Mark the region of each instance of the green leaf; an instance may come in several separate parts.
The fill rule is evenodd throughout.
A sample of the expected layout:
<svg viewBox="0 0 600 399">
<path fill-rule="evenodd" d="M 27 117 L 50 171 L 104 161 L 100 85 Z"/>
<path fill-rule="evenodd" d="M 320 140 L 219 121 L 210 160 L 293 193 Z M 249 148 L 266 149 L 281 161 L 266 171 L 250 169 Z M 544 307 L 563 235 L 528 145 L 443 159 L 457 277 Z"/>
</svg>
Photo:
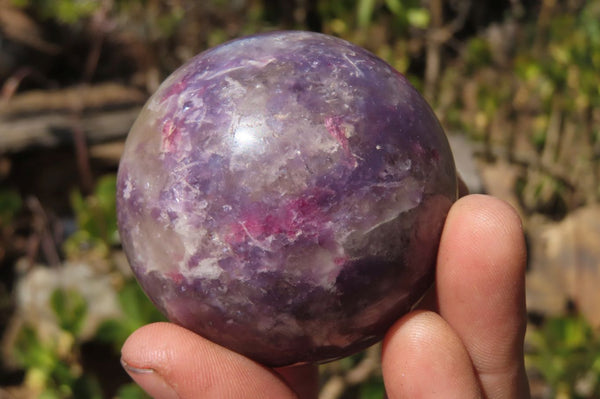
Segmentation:
<svg viewBox="0 0 600 399">
<path fill-rule="evenodd" d="M 80 371 L 73 368 L 71 363 L 65 360 L 61 360 L 57 362 L 51 373 L 51 379 L 52 385 L 58 392 L 62 393 L 61 397 L 72 396 L 73 391 L 73 387 L 77 380 L 79 376 Z"/>
<path fill-rule="evenodd" d="M 11 224 L 13 220 L 16 215 L 20 210 L 22 206 L 22 201 L 20 195 L 16 191 L 12 190 L 0 190 L 0 226 L 7 226 Z"/>
<path fill-rule="evenodd" d="M 398 16 L 402 14 L 404 8 L 401 0 L 386 0 L 385 3 L 388 8 L 394 15 Z"/>
<path fill-rule="evenodd" d="M 62 22 L 69 24 L 74 24 L 82 19 L 90 16 L 101 6 L 101 2 L 86 0 L 58 0 L 54 2 L 54 6 L 50 9 L 53 17 Z"/>
<path fill-rule="evenodd" d="M 96 339 L 102 342 L 105 342 L 112 345 L 116 352 L 118 352 L 128 337 L 132 332 L 128 325 L 128 323 L 123 320 L 111 319 L 101 323 L 96 332 Z"/>
<path fill-rule="evenodd" d="M 357 7 L 357 16 L 358 26 L 362 28 L 366 28 L 371 23 L 372 17 L 376 4 L 376 0 L 359 0 Z"/>
<path fill-rule="evenodd" d="M 543 329 L 543 334 L 552 346 L 556 348 L 564 348 L 570 350 L 574 350 L 585 346 L 588 341 L 591 337 L 591 331 L 589 325 L 580 317 L 557 317 L 549 320 Z"/>
<path fill-rule="evenodd" d="M 430 16 L 429 11 L 425 8 L 412 8 L 407 11 L 406 16 L 409 24 L 414 27 L 424 29 L 428 27 L 430 22 Z"/>
<path fill-rule="evenodd" d="M 73 398 L 99 399 L 103 399 L 103 395 L 101 387 L 97 379 L 92 376 L 88 374 L 89 375 L 83 375 L 76 380 L 72 385 Z"/>
<path fill-rule="evenodd" d="M 123 288 L 119 293 L 119 301 L 124 312 L 127 318 L 138 328 L 151 322 L 161 321 L 165 319 L 148 298 L 135 280 L 132 279 L 127 281 Z"/>
<path fill-rule="evenodd" d="M 94 254 L 96 258 L 105 258 L 110 254 L 110 249 L 104 240 L 92 236 L 87 230 L 78 230 L 71 235 L 63 244 L 63 250 L 67 258 L 72 259 L 77 258 L 81 253 Z"/>
<path fill-rule="evenodd" d="M 151 398 L 136 384 L 132 383 L 124 385 L 120 388 L 117 394 L 117 399 L 147 399 Z"/>
<path fill-rule="evenodd" d="M 564 316 L 549 318 L 541 328 L 533 331 L 529 336 L 528 340 L 532 348 L 532 353 L 528 354 L 526 358 L 529 364 L 533 366 L 544 378 L 555 394 L 562 392 L 566 393 L 568 397 L 575 397 L 574 388 L 583 377 L 589 378 L 589 373 L 596 373 L 590 376 L 597 381 L 598 372 L 594 370 L 600 356 L 600 337 L 594 335 L 592 328 L 582 316 Z M 591 388 L 596 390 L 600 389 L 597 384 Z"/>
<path fill-rule="evenodd" d="M 116 175 L 107 175 L 100 178 L 97 183 L 95 190 L 95 195 L 102 209 L 109 212 L 114 210 L 116 206 Z"/>
<path fill-rule="evenodd" d="M 23 8 L 28 6 L 29 5 L 29 1 L 27 0 L 11 0 L 12 5 L 16 6 L 17 7 L 23 7 Z"/>
<path fill-rule="evenodd" d="M 473 70 L 477 69 L 490 64 L 492 60 L 490 45 L 486 39 L 480 37 L 476 37 L 468 41 L 466 50 L 465 59 L 468 66 Z"/>
<path fill-rule="evenodd" d="M 62 399 L 62 395 L 60 395 L 60 393 L 53 389 L 47 389 L 41 393 L 38 398 L 39 399 Z"/>
<path fill-rule="evenodd" d="M 18 363 L 25 368 L 31 368 L 35 367 L 47 374 L 54 368 L 54 366 L 58 361 L 58 355 L 48 346 L 41 342 L 35 329 L 30 326 L 24 326 L 19 332 L 15 344 L 14 351 L 15 357 Z"/>
<path fill-rule="evenodd" d="M 87 313 L 87 303 L 85 299 L 79 291 L 71 289 L 70 290 L 56 289 L 52 294 L 50 300 L 51 307 L 57 317 L 59 326 L 64 330 L 69 332 L 76 336 L 78 335 L 85 321 Z"/>
<path fill-rule="evenodd" d="M 120 306 L 124 314 L 122 318 L 118 319 L 107 320 L 100 325 L 96 333 L 96 338 L 104 342 L 111 343 L 118 351 L 129 335 L 139 328 L 150 323 L 167 320 L 163 316 L 145 294 L 134 279 L 130 279 L 125 284 L 118 294 Z"/>
<path fill-rule="evenodd" d="M 116 175 L 108 175 L 98 179 L 93 195 L 84 198 L 79 191 L 73 191 L 70 197 L 71 205 L 74 212 L 79 230 L 67 239 L 64 247 L 68 257 L 77 257 L 81 252 L 94 251 L 98 254 L 107 253 L 111 246 L 119 243 L 119 239 L 116 212 Z"/>
<path fill-rule="evenodd" d="M 75 215 L 79 229 L 86 229 L 89 222 L 90 217 L 88 207 L 83 197 L 79 191 L 75 190 L 70 193 L 70 199 L 71 207 Z"/>
<path fill-rule="evenodd" d="M 360 392 L 359 399 L 379 399 L 385 397 L 385 387 L 381 378 L 372 378 L 360 385 Z"/>
</svg>

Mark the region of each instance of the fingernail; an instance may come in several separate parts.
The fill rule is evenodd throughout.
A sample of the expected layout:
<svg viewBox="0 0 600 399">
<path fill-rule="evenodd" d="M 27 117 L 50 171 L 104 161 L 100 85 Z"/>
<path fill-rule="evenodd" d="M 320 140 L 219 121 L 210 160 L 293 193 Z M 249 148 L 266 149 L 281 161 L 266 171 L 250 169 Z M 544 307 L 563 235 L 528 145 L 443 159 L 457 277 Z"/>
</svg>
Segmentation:
<svg viewBox="0 0 600 399">
<path fill-rule="evenodd" d="M 121 358 L 121 365 L 134 381 L 153 398 L 158 399 L 179 399 L 179 397 L 170 385 L 163 379 L 161 375 L 151 368 L 140 368 L 130 365 Z"/>
</svg>

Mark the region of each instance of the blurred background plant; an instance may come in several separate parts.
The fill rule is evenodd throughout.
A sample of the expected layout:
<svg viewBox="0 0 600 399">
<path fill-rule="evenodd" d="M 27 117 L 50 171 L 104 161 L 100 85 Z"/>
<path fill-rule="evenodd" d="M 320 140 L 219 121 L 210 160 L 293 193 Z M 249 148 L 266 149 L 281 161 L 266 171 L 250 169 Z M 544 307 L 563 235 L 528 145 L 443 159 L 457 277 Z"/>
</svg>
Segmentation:
<svg viewBox="0 0 600 399">
<path fill-rule="evenodd" d="M 510 0 L 481 2 L 470 0 L 153 0 L 0 0 L 0 299 L 0 332 L 3 355 L 0 359 L 0 398 L 145 398 L 118 365 L 119 349 L 126 337 L 139 326 L 163 319 L 137 286 L 118 243 L 115 208 L 115 174 L 125 135 L 143 103 L 171 71 L 200 51 L 238 36 L 275 29 L 306 29 L 337 35 L 367 48 L 403 72 L 428 99 L 452 139 L 467 145 L 467 157 L 475 166 L 478 183 L 471 186 L 511 202 L 521 214 L 531 250 L 528 292 L 531 319 L 527 339 L 527 362 L 534 398 L 600 398 L 600 293 L 600 254 L 596 248 L 600 233 L 600 31 L 600 0 L 540 1 Z M 381 398 L 383 393 L 378 347 L 322 367 L 322 399 Z M 460 167 L 466 160 L 457 146 L 455 153 Z"/>
<path fill-rule="evenodd" d="M 560 317 L 555 316 L 548 319 L 540 329 L 530 331 L 528 341 L 532 345 L 532 349 L 526 358 L 527 363 L 548 382 L 555 397 L 576 398 L 595 398 L 600 397 L 600 336 L 590 325 L 586 320 L 579 315 L 568 315 Z"/>
</svg>

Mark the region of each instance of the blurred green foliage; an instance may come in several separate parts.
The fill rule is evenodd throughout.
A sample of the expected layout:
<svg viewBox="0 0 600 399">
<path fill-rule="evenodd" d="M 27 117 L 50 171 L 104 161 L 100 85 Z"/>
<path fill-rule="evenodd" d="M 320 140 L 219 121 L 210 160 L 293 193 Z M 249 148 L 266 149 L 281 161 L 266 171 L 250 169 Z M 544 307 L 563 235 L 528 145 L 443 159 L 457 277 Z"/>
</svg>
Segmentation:
<svg viewBox="0 0 600 399">
<path fill-rule="evenodd" d="M 8 226 L 12 223 L 14 218 L 21 209 L 22 207 L 22 201 L 20 195 L 16 191 L 12 190 L 0 190 L 0 227 L 4 226 Z"/>
<path fill-rule="evenodd" d="M 119 399 L 148 399 L 150 398 L 137 384 L 133 383 L 128 383 L 130 384 L 125 384 L 119 388 L 116 397 Z"/>
<path fill-rule="evenodd" d="M 387 12 L 393 15 L 393 27 L 405 30 L 410 27 L 425 28 L 428 26 L 430 17 L 427 8 L 424 7 L 420 1 L 412 0 L 386 0 L 382 1 L 374 0 L 358 0 L 356 5 L 357 23 L 358 27 L 363 29 L 368 27 L 373 23 L 374 15 L 378 12 Z"/>
<path fill-rule="evenodd" d="M 600 68 L 600 2 L 590 0 L 578 14 L 563 14 L 555 16 L 551 21 L 547 34 L 536 51 L 525 47 L 521 48 L 516 58 L 515 69 L 522 83 L 528 87 L 534 86 L 538 88 L 535 93 L 541 100 L 546 112 L 549 113 L 553 97 L 559 95 L 565 100 L 565 111 L 577 111 L 589 106 L 600 107 L 600 91 L 597 72 Z"/>
<path fill-rule="evenodd" d="M 46 337 L 40 337 L 40 332 L 30 325 L 26 325 L 21 328 L 15 343 L 14 355 L 19 365 L 26 371 L 24 383 L 38 399 L 66 399 L 70 398 L 93 399 L 101 399 L 105 397 L 101 386 L 95 375 L 87 372 L 83 367 L 81 361 L 82 346 L 85 342 L 81 340 L 79 333 L 86 316 L 87 304 L 79 291 L 57 289 L 52 293 L 50 305 L 58 321 L 59 330 Z M 136 309 L 149 308 L 149 302 L 134 281 L 131 281 L 123 298 L 134 301 Z M 136 385 L 132 383 L 120 387 L 116 397 L 120 399 L 148 399 L 147 395 Z M 118 351 L 124 340 L 123 336 L 115 336 L 116 341 L 111 341 Z M 146 311 L 135 315 L 135 320 L 139 320 L 137 327 L 141 326 L 140 318 L 153 312 Z M 143 323 L 152 322 L 157 317 L 148 317 Z M 98 330 L 100 335 L 102 328 L 108 327 L 108 324 Z M 147 304 L 141 304 L 145 300 Z M 133 330 L 124 332 L 131 333 Z"/>
<path fill-rule="evenodd" d="M 522 170 L 516 193 L 526 213 L 542 213 L 554 218 L 561 218 L 569 211 L 584 205 L 600 201 L 600 129 L 600 88 L 598 77 L 600 65 L 600 0 L 591 0 L 577 3 L 543 2 L 534 18 L 522 19 L 517 15 L 507 17 L 505 23 L 490 27 L 488 31 L 469 37 L 460 48 L 460 56 L 443 69 L 438 84 L 437 95 L 430 100 L 448 130 L 464 132 L 485 144 L 485 154 L 494 159 L 499 156 L 521 166 Z"/>
<path fill-rule="evenodd" d="M 70 200 L 77 224 L 77 230 L 65 242 L 63 246 L 67 258 L 73 259 L 84 253 L 94 253 L 101 257 L 107 256 L 111 248 L 119 243 L 116 213 L 116 175 L 108 175 L 100 178 L 97 183 L 93 194 L 85 198 L 76 190 L 71 193 Z"/>
<path fill-rule="evenodd" d="M 67 290 L 61 289 L 57 289 L 52 294 L 50 298 L 50 305 L 57 319 L 59 328 L 70 333 L 76 337 L 80 332 L 86 317 L 87 309 L 87 304 L 85 299 L 79 291 L 71 289 Z"/>
<path fill-rule="evenodd" d="M 534 330 L 530 333 L 528 341 L 533 347 L 531 353 L 525 357 L 528 365 L 538 371 L 550 385 L 553 391 L 553 397 L 582 399 L 600 397 L 600 333 L 596 331 L 580 316 L 563 316 L 561 317 L 552 317 L 539 329 Z"/>
<path fill-rule="evenodd" d="M 491 65 L 493 61 L 492 54 L 492 50 L 488 41 L 481 37 L 474 37 L 467 42 L 465 51 L 464 60 L 468 72 L 473 72 L 487 66 Z"/>
<path fill-rule="evenodd" d="M 385 397 L 385 388 L 383 383 L 383 379 L 379 376 L 369 379 L 360 385 L 359 390 L 358 398 L 363 399 L 380 399 Z"/>
<path fill-rule="evenodd" d="M 14 5 L 21 7 L 28 7 L 35 10 L 42 18 L 50 19 L 54 19 L 62 23 L 73 24 L 79 22 L 84 18 L 89 17 L 102 6 L 102 1 L 86 0 L 11 0 Z"/>
<path fill-rule="evenodd" d="M 81 294 L 77 291 L 57 289 L 51 295 L 50 307 L 58 321 L 58 331 L 44 331 L 47 336 L 41 337 L 40 332 L 30 325 L 26 325 L 21 328 L 16 340 L 14 354 L 18 363 L 26 370 L 25 384 L 42 399 L 90 398 L 95 399 L 102 399 L 102 392 L 98 382 L 92 375 L 87 375 L 81 367 L 79 356 L 81 342 L 77 338 L 86 316 L 87 304 Z"/>
<path fill-rule="evenodd" d="M 146 296 L 132 276 L 124 276 L 117 269 L 107 271 L 115 276 L 115 289 L 122 314 L 118 317 L 104 320 L 98 327 L 92 338 L 82 336 L 82 328 L 88 316 L 89 305 L 82 293 L 85 287 L 56 289 L 50 294 L 49 305 L 55 320 L 54 328 L 45 327 L 43 331 L 36 328 L 33 324 L 27 323 L 20 327 L 15 343 L 14 356 L 16 361 L 25 371 L 25 385 L 38 397 L 44 399 L 86 398 L 101 399 L 104 395 L 98 379 L 84 368 L 81 357 L 82 347 L 91 340 L 108 344 L 114 351 L 112 355 L 116 360 L 121 347 L 127 337 L 139 327 L 152 322 L 166 320 Z M 116 224 L 116 175 L 107 175 L 99 179 L 91 195 L 84 197 L 76 190 L 71 195 L 71 202 L 78 228 L 64 243 L 67 258 L 101 260 L 110 265 L 110 252 L 119 242 Z M 134 384 L 126 384 L 119 388 L 117 397 L 121 399 L 134 399 L 147 398 L 146 394 Z M 9 203 L 14 204 L 12 210 L 16 212 L 18 202 L 13 198 Z"/>
<path fill-rule="evenodd" d="M 128 279 L 118 293 L 119 303 L 123 312 L 123 316 L 117 319 L 106 320 L 101 324 L 96 333 L 96 338 L 101 341 L 111 344 L 117 353 L 129 335 L 139 328 L 147 324 L 154 322 L 165 321 L 164 317 L 150 301 L 143 292 L 135 280 Z"/>
</svg>

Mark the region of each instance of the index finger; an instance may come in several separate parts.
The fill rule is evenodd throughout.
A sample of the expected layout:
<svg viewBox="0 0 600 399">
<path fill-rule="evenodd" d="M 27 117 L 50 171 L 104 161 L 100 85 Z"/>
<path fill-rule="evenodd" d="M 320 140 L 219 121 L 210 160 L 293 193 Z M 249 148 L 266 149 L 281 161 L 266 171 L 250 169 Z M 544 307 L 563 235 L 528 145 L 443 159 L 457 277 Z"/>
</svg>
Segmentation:
<svg viewBox="0 0 600 399">
<path fill-rule="evenodd" d="M 449 213 L 440 244 L 436 282 L 439 313 L 459 335 L 468 351 L 484 392 L 489 398 L 500 397 L 523 398 L 530 396 L 523 361 L 523 344 L 526 325 L 525 284 L 526 248 L 520 219 L 514 209 L 504 202 L 492 197 L 481 195 L 469 195 L 458 200 Z"/>
</svg>

